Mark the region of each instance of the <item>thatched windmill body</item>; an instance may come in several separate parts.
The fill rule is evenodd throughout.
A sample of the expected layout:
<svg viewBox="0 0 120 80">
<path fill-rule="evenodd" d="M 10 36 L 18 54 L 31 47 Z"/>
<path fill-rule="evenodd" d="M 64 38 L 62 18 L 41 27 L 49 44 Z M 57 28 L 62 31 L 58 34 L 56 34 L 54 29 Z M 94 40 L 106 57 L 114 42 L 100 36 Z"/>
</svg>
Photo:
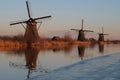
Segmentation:
<svg viewBox="0 0 120 80">
<path fill-rule="evenodd" d="M 70 30 L 74 30 L 79 32 L 78 39 L 76 40 L 81 41 L 85 41 L 85 36 L 84 32 L 94 32 L 90 30 L 84 30 L 83 27 L 83 20 L 82 18 L 82 23 L 80 31 L 79 29 L 72 29 Z"/>
<path fill-rule="evenodd" d="M 22 25 L 25 29 L 24 40 L 29 43 L 34 43 L 39 41 L 40 37 L 39 37 L 37 24 L 38 22 L 36 21 L 49 18 L 52 16 L 39 17 L 37 18 L 32 18 L 31 15 L 29 6 L 29 2 L 27 0 L 26 3 L 28 14 L 29 19 L 27 20 L 16 22 L 9 24 L 12 25 L 22 24 Z M 23 23 L 26 23 L 26 29 L 23 24 Z M 41 23 L 40 21 L 39 23 Z"/>
<path fill-rule="evenodd" d="M 102 33 L 98 33 L 99 36 L 98 41 L 104 41 L 104 35 L 110 35 L 108 34 L 104 34 L 104 30 L 102 26 Z"/>
</svg>

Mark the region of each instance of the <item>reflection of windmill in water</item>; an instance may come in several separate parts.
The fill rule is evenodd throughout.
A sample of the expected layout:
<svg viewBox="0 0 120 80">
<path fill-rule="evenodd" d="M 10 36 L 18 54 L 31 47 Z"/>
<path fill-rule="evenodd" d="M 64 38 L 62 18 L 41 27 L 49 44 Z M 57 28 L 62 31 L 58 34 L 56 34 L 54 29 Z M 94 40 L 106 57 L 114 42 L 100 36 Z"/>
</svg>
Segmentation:
<svg viewBox="0 0 120 80">
<path fill-rule="evenodd" d="M 99 42 L 98 46 L 99 48 L 99 52 L 103 54 L 104 52 L 104 44 L 100 44 Z"/>
<path fill-rule="evenodd" d="M 27 8 L 29 19 L 27 20 L 16 22 L 9 24 L 11 25 L 22 24 L 22 25 L 25 29 L 26 30 L 25 33 L 24 37 L 25 41 L 29 43 L 33 43 L 38 42 L 40 38 L 38 32 L 39 27 L 38 29 L 37 27 L 37 23 L 40 23 L 41 25 L 41 22 L 36 22 L 39 20 L 41 20 L 46 19 L 52 17 L 50 16 L 40 17 L 36 18 L 32 18 L 31 15 L 28 1 L 26 1 Z M 23 23 L 26 23 L 26 29 L 23 24 Z"/>
<path fill-rule="evenodd" d="M 102 26 L 102 33 L 98 33 L 99 36 L 98 40 L 99 42 L 102 41 L 104 42 L 104 35 L 110 35 L 108 34 L 104 34 L 104 30 Z"/>
<path fill-rule="evenodd" d="M 34 71 L 46 72 L 48 71 L 44 69 L 41 65 L 37 68 L 37 61 L 38 55 L 40 51 L 40 49 L 32 48 L 28 47 L 26 51 L 25 52 L 26 66 L 28 69 L 28 73 L 27 78 L 29 78 L 31 73 Z"/>
<path fill-rule="evenodd" d="M 82 60 L 83 60 L 85 52 L 85 46 L 78 46 L 78 52 L 79 56 L 81 59 Z"/>
<path fill-rule="evenodd" d="M 25 51 L 25 59 L 26 65 L 22 64 L 16 63 L 11 62 L 10 65 L 12 67 L 25 69 L 29 69 L 28 70 L 27 78 L 29 79 L 33 71 L 34 72 L 47 72 L 46 68 L 45 70 L 39 63 L 39 66 L 37 66 L 37 62 L 38 60 L 37 59 L 40 52 L 40 49 L 28 47 L 27 48 Z"/>
<path fill-rule="evenodd" d="M 79 32 L 78 39 L 76 40 L 81 41 L 85 41 L 85 36 L 84 32 L 94 32 L 90 30 L 84 30 L 83 27 L 83 20 L 82 18 L 82 23 L 80 31 L 79 29 L 72 29 L 70 30 L 74 30 Z"/>
<path fill-rule="evenodd" d="M 34 69 L 36 67 L 36 63 L 39 52 L 39 50 L 35 48 L 32 48 L 28 47 L 26 51 L 25 49 L 25 55 L 26 63 L 26 67 L 31 68 L 29 69 Z"/>
</svg>

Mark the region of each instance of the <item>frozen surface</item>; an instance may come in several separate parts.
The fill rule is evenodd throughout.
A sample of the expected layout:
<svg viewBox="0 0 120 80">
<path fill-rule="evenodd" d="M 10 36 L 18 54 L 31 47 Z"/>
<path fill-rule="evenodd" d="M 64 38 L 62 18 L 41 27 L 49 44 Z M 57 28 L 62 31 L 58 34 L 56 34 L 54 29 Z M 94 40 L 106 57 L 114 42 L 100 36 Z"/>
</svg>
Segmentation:
<svg viewBox="0 0 120 80">
<path fill-rule="evenodd" d="M 120 80 L 120 53 L 116 53 L 116 54 L 107 55 L 100 57 L 95 58 L 87 60 L 84 60 L 77 63 L 73 64 L 69 66 L 64 67 L 53 71 L 51 71 L 47 73 L 41 74 L 30 79 L 33 80 Z"/>
</svg>

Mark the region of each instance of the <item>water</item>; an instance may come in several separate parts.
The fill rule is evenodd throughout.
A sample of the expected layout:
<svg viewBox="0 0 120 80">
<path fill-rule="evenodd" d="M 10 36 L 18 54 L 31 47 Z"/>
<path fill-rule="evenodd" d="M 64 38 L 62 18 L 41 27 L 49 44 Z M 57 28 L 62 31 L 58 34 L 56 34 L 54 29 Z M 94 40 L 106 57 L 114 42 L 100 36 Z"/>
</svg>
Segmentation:
<svg viewBox="0 0 120 80">
<path fill-rule="evenodd" d="M 17 50 L 15 51 L 7 49 L 8 50 L 0 49 L 0 80 L 26 80 L 40 74 L 46 73 L 62 67 L 73 64 L 74 63 L 87 59 L 93 58 L 99 56 L 103 56 L 108 54 L 112 54 L 118 52 L 120 52 L 120 44 L 108 44 L 104 45 L 100 45 L 84 46 L 79 46 L 70 47 L 63 49 L 48 49 L 50 50 L 42 49 L 33 49 L 29 48 L 26 50 Z"/>
</svg>

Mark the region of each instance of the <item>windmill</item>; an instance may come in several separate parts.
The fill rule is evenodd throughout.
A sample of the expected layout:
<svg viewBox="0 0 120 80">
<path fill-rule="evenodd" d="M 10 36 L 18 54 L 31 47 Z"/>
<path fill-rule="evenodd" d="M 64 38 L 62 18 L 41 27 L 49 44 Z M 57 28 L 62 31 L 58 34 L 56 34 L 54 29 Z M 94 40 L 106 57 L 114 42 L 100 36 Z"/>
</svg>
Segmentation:
<svg viewBox="0 0 120 80">
<path fill-rule="evenodd" d="M 104 30 L 102 26 L 102 33 L 98 33 L 99 37 L 98 41 L 104 41 L 104 35 L 110 35 L 108 34 L 104 34 Z"/>
<path fill-rule="evenodd" d="M 80 31 L 79 29 L 72 29 L 70 30 L 74 30 L 79 32 L 78 39 L 76 40 L 81 41 L 85 41 L 85 36 L 84 32 L 94 32 L 90 30 L 84 30 L 83 27 L 83 22 L 84 22 L 82 18 L 82 23 Z"/>
<path fill-rule="evenodd" d="M 25 29 L 25 31 L 24 38 L 25 42 L 30 43 L 34 43 L 39 41 L 40 39 L 38 32 L 39 26 L 37 29 L 37 23 L 40 23 L 40 26 L 42 22 L 36 22 L 39 20 L 47 19 L 51 18 L 51 16 L 47 16 L 35 18 L 32 18 L 31 15 L 30 11 L 29 4 L 28 0 L 26 0 L 26 3 L 28 15 L 29 19 L 27 20 L 16 22 L 11 23 L 10 25 L 13 25 L 22 24 L 22 25 Z M 23 24 L 24 23 L 26 24 L 26 29 Z"/>
</svg>

